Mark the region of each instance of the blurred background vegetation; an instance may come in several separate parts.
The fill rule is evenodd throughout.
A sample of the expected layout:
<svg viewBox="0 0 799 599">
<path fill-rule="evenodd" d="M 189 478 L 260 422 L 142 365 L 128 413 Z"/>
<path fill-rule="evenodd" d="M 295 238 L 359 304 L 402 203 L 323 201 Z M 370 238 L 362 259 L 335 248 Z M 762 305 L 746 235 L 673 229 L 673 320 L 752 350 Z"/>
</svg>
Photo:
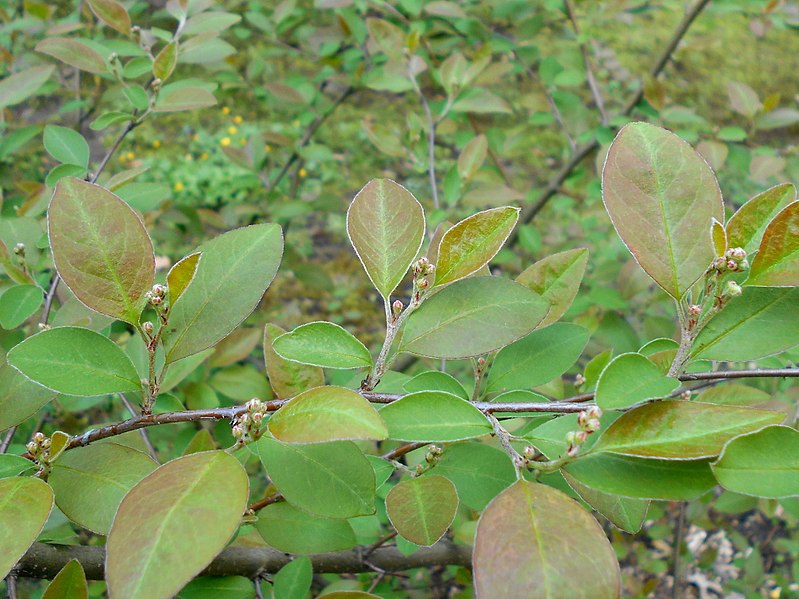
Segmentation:
<svg viewBox="0 0 799 599">
<path fill-rule="evenodd" d="M 675 336 L 672 305 L 637 267 L 613 231 L 601 202 L 599 170 L 617 128 L 630 120 L 644 120 L 668 127 L 696 146 L 719 176 L 728 210 L 738 206 L 756 192 L 781 181 L 799 182 L 799 60 L 799 2 L 772 0 L 712 0 L 697 17 L 658 78 L 647 76 L 691 4 L 680 0 L 506 0 L 424 1 L 336 0 L 192 1 L 189 10 L 206 14 L 184 36 L 176 79 L 197 79 L 218 98 L 216 107 L 156 115 L 127 136 L 100 182 L 132 168 L 138 175 L 114 190 L 142 213 L 165 266 L 219 232 L 253 222 L 278 222 L 288 241 L 285 261 L 259 312 L 174 394 L 176 403 L 190 407 L 226 405 L 269 393 L 257 358 L 261 324 L 269 321 L 288 329 L 313 320 L 333 320 L 377 344 L 382 334 L 382 307 L 345 239 L 345 211 L 355 192 L 373 177 L 389 177 L 407 186 L 426 207 L 433 228 L 487 207 L 511 204 L 529 208 L 511 244 L 499 254 L 491 269 L 514 275 L 546 255 L 580 246 L 590 249 L 588 270 L 579 297 L 565 318 L 593 331 L 586 357 L 635 351 L 650 338 Z M 689 505 L 684 525 L 683 574 L 690 597 L 799 597 L 799 500 L 757 500 L 724 491 Z M 41 133 L 48 122 L 80 128 L 98 161 L 119 135 L 121 124 L 96 131 L 95 118 L 125 102 L 117 82 L 59 64 L 55 74 L 29 101 L 3 109 L 0 121 L 0 238 L 10 247 L 21 240 L 30 248 L 46 248 L 41 222 L 50 193 L 44 182 L 55 162 L 42 150 Z M 49 60 L 32 50 L 38 41 L 57 32 L 98 40 L 128 63 L 137 57 L 137 46 L 101 26 L 82 2 L 0 1 L 0 77 Z M 679 505 L 654 503 L 643 531 L 633 537 L 607 527 L 621 560 L 627 597 L 661 596 L 670 572 Z M 170 33 L 176 22 L 163 2 L 124 1 L 135 24 Z M 51 408 L 71 417 L 77 430 L 109 408 L 102 400 L 62 399 Z M 529 211 L 573 154 L 597 141 L 599 145 L 574 167 L 532 218 Z M 747 385 L 795 400 L 799 395 L 786 381 L 761 380 Z M 551 385 L 541 391 L 554 398 L 592 389 L 590 365 L 583 386 Z M 173 430 L 151 432 L 158 443 L 186 446 L 194 431 L 175 438 Z M 435 120 L 433 147 L 437 206 L 429 177 L 430 121 Z M 21 340 L 22 330 L 0 331 L 0 344 L 6 351 Z M 76 534 L 65 521 L 50 534 L 67 542 Z M 799 354 L 759 362 L 760 366 L 783 367 Z M 624 109 L 642 86 L 645 96 L 628 115 Z M 457 573 L 432 573 L 457 590 Z M 418 578 L 420 598 L 431 585 L 429 573 Z M 405 590 L 377 587 L 382 596 L 407 596 Z M 465 364 L 452 364 L 451 373 L 468 375 Z M 466 521 L 458 533 L 468 537 L 475 523 Z M 425 363 L 404 363 L 409 375 Z M 214 368 L 240 363 L 217 377 Z M 45 259 L 29 249 L 27 260 Z M 230 434 L 218 428 L 218 441 Z"/>
</svg>

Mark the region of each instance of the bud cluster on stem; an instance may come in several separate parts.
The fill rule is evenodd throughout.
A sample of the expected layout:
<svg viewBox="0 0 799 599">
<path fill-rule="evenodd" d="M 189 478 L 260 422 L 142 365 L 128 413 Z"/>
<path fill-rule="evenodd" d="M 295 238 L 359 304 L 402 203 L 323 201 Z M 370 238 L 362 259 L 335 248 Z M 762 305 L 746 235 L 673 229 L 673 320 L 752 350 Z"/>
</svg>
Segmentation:
<svg viewBox="0 0 799 599">
<path fill-rule="evenodd" d="M 237 446 L 241 446 L 259 439 L 263 432 L 262 426 L 264 423 L 264 419 L 268 412 L 268 407 L 266 403 L 254 397 L 245 404 L 246 411 L 235 417 L 232 421 L 232 433 L 237 442 Z"/>
</svg>

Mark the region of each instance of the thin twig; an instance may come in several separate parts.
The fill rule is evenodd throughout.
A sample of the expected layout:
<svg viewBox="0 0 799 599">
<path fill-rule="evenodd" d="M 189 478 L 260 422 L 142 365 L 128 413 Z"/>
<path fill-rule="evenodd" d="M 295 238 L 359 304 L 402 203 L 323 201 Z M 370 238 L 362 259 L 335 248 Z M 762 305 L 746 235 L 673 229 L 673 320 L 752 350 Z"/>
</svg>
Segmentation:
<svg viewBox="0 0 799 599">
<path fill-rule="evenodd" d="M 15 575 L 10 575 L 5 578 L 7 590 L 6 599 L 18 599 L 17 589 L 16 584 L 17 579 Z"/>
<path fill-rule="evenodd" d="M 413 443 L 408 443 L 386 453 L 381 456 L 384 459 L 390 461 L 394 461 L 410 452 L 428 445 L 428 443 L 422 442 L 415 442 Z"/>
<path fill-rule="evenodd" d="M 674 531 L 673 544 L 672 579 L 672 599 L 680 599 L 681 579 L 680 568 L 682 539 L 685 522 L 687 507 L 687 502 L 680 502 L 678 516 Z"/>
<path fill-rule="evenodd" d="M 4 436 L 0 442 L 0 454 L 5 453 L 10 445 L 16 431 L 18 427 L 14 426 L 7 430 Z"/>
<path fill-rule="evenodd" d="M 566 11 L 575 33 L 578 38 L 578 45 L 582 55 L 586 70 L 586 78 L 593 98 L 600 116 L 601 122 L 604 126 L 608 124 L 608 116 L 605 109 L 604 101 L 593 70 L 590 54 L 585 44 L 579 40 L 581 32 L 572 0 L 564 0 L 564 4 Z"/>
<path fill-rule="evenodd" d="M 267 506 L 284 501 L 285 499 L 282 494 L 278 493 L 273 493 L 252 504 L 248 508 L 248 512 L 254 513 L 262 509 Z"/>
<path fill-rule="evenodd" d="M 389 541 L 395 538 L 399 534 L 395 531 L 393 531 L 385 535 L 365 550 L 363 555 L 364 559 L 368 558 L 372 553 L 385 544 Z"/>
<path fill-rule="evenodd" d="M 264 595 L 262 591 L 261 584 L 261 578 L 262 577 L 258 576 L 253 579 L 255 590 L 255 594 L 257 599 L 264 599 Z"/>
<path fill-rule="evenodd" d="M 157 453 L 152 443 L 146 430 L 144 429 L 139 429 L 140 434 L 147 449 L 149 454 L 156 462 L 160 463 L 158 459 Z M 134 407 L 123 393 L 119 393 L 119 396 L 129 413 L 134 417 L 138 415 Z"/>
<path fill-rule="evenodd" d="M 412 72 L 409 62 L 409 72 L 408 77 L 412 84 L 415 91 L 419 97 L 424 111 L 427 123 L 428 135 L 428 174 L 430 183 L 433 205 L 435 209 L 439 209 L 439 200 L 437 186 L 437 180 L 435 164 L 435 157 L 436 135 L 437 122 L 434 118 L 427 99 L 416 79 L 415 73 Z"/>
</svg>

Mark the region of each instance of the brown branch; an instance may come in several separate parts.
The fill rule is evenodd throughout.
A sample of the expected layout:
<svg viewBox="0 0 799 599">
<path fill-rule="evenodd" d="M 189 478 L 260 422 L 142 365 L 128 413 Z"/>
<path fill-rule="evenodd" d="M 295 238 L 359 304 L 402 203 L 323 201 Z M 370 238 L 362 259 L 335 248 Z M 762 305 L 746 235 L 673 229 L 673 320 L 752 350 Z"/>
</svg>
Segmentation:
<svg viewBox="0 0 799 599">
<path fill-rule="evenodd" d="M 403 445 L 382 455 L 381 457 L 386 460 L 391 461 L 396 460 L 410 452 L 428 445 L 426 442 L 415 442 Z"/>
<path fill-rule="evenodd" d="M 581 32 L 572 0 L 564 0 L 564 4 L 566 11 L 575 33 L 578 38 L 578 45 L 582 55 L 586 70 L 586 79 L 601 119 L 601 124 L 608 125 L 608 116 L 605 109 L 603 97 L 594 73 L 589 52 L 585 44 L 579 40 Z"/>
<path fill-rule="evenodd" d="M 285 500 L 281 493 L 277 492 L 268 496 L 267 496 L 256 502 L 255 502 L 248 507 L 248 512 L 254 513 L 260 510 L 269 505 L 283 501 Z"/>
<path fill-rule="evenodd" d="M 554 196 L 571 173 L 582 161 L 586 157 L 599 147 L 599 142 L 595 139 L 576 148 L 568 162 L 558 171 L 534 202 L 523 209 L 519 220 L 522 224 L 530 222 Z M 649 71 L 649 75 L 654 78 L 661 73 L 670 60 L 674 52 L 694 21 L 711 0 L 697 0 L 695 4 L 687 11 L 664 48 Z M 643 86 L 641 86 L 630 98 L 622 110 L 619 116 L 628 116 L 643 97 Z M 507 241 L 509 245 L 515 241 L 518 227 Z"/>
<path fill-rule="evenodd" d="M 15 433 L 17 428 L 16 426 L 12 426 L 12 427 L 8 429 L 0 442 L 0 454 L 5 453 L 10 445 Z"/>
<path fill-rule="evenodd" d="M 365 548 L 310 555 L 315 573 L 340 573 L 371 572 L 376 568 L 390 572 L 437 565 L 471 565 L 472 547 L 463 545 L 456 545 L 446 541 L 441 541 L 432 547 L 419 549 L 409 556 L 404 555 L 394 547 L 379 547 L 365 558 Z M 32 578 L 51 579 L 72 559 L 79 560 L 89 580 L 103 580 L 104 574 L 105 548 L 96 546 L 70 546 L 35 543 L 26 553 L 14 569 L 15 575 Z M 268 573 L 275 573 L 292 559 L 289 554 L 269 547 L 229 547 L 221 552 L 200 575 L 222 576 L 237 575 L 252 578 Z"/>
</svg>

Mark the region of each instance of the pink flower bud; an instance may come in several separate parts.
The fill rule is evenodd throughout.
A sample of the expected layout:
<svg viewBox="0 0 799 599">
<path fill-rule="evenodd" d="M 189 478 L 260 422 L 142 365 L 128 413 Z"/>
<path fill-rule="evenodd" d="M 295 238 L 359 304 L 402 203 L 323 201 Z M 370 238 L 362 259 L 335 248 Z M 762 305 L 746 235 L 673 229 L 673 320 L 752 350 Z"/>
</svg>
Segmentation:
<svg viewBox="0 0 799 599">
<path fill-rule="evenodd" d="M 399 315 L 402 311 L 404 307 L 403 301 L 399 300 L 395 300 L 392 305 L 392 310 L 394 315 Z"/>
<path fill-rule="evenodd" d="M 689 315 L 695 317 L 700 315 L 702 310 L 701 306 L 699 305 L 694 304 L 689 307 L 688 311 Z"/>
<path fill-rule="evenodd" d="M 426 279 L 422 279 L 418 284 L 418 288 L 423 290 L 429 287 L 429 281 Z"/>
<path fill-rule="evenodd" d="M 152 287 L 152 293 L 154 296 L 163 297 L 166 295 L 167 289 L 164 285 L 157 284 Z"/>
<path fill-rule="evenodd" d="M 163 301 L 163 297 L 152 295 L 149 300 L 151 304 L 155 306 L 160 305 Z"/>
<path fill-rule="evenodd" d="M 590 406 L 586 411 L 588 416 L 592 419 L 597 419 L 602 417 L 603 412 L 599 406 Z"/>
<path fill-rule="evenodd" d="M 152 322 L 148 321 L 145 321 L 142 325 L 142 329 L 145 333 L 150 334 L 152 334 L 154 330 L 154 326 Z"/>
</svg>

